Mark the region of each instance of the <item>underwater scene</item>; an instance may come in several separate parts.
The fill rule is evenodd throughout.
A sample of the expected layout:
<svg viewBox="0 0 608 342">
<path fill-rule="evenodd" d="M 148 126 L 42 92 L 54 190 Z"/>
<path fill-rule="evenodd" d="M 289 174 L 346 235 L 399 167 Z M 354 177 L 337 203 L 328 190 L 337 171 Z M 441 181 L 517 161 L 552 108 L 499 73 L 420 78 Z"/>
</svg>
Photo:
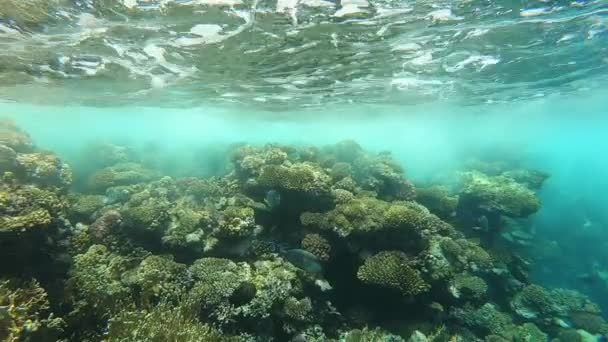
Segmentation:
<svg viewBox="0 0 608 342">
<path fill-rule="evenodd" d="M 0 341 L 5 342 L 263 342 L 596 342 L 608 340 L 608 39 L 608 1 L 599 0 L 0 0 Z"/>
</svg>

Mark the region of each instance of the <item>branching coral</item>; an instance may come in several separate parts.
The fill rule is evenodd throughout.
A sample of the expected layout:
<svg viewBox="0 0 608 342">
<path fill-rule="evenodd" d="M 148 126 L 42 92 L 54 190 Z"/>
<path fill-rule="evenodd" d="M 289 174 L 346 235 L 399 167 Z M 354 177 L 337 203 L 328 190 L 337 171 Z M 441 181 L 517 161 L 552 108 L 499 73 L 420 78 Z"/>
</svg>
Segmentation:
<svg viewBox="0 0 608 342">
<path fill-rule="evenodd" d="M 198 321 L 195 313 L 190 310 L 191 305 L 184 303 L 177 305 L 171 303 L 163 302 L 149 310 L 131 309 L 125 309 L 114 315 L 109 322 L 105 341 L 110 342 L 134 342 L 147 341 L 154 342 L 177 341 L 200 342 L 217 342 L 232 341 L 216 330 L 209 326 Z"/>
<path fill-rule="evenodd" d="M 104 245 L 92 245 L 86 253 L 74 256 L 74 264 L 70 274 L 69 284 L 73 290 L 73 296 L 72 300 L 75 306 L 81 308 L 85 308 L 99 314 L 104 314 L 116 310 L 122 305 L 124 301 L 128 301 L 130 294 L 130 290 L 121 280 L 122 274 L 129 269 L 128 260 L 120 256 L 110 253 Z"/>
<path fill-rule="evenodd" d="M 302 248 L 316 256 L 319 260 L 324 261 L 329 260 L 331 252 L 331 246 L 328 240 L 318 234 L 308 234 L 304 236 L 301 242 Z"/>
<path fill-rule="evenodd" d="M 189 269 L 191 275 L 195 282 L 189 296 L 193 301 L 199 304 L 202 308 L 209 309 L 213 309 L 222 304 L 227 304 L 230 298 L 241 285 L 243 282 L 247 282 L 251 277 L 250 273 L 251 271 L 248 265 L 243 263 L 237 264 L 227 259 L 215 258 L 205 258 L 195 261 Z"/>
<path fill-rule="evenodd" d="M 367 259 L 357 272 L 357 277 L 365 283 L 393 289 L 400 291 L 404 295 L 416 295 L 428 291 L 430 287 L 422 278 L 419 271 L 412 267 L 409 261 L 402 253 L 395 251 L 383 251 Z"/>
<path fill-rule="evenodd" d="M 284 310 L 285 315 L 291 319 L 298 321 L 306 321 L 312 319 L 312 313 L 313 307 L 310 298 L 307 297 L 299 300 L 293 297 L 290 297 L 285 300 L 283 311 Z"/>
<path fill-rule="evenodd" d="M 251 301 L 239 308 L 243 315 L 253 317 L 264 318 L 270 316 L 272 308 L 282 303 L 290 297 L 299 294 L 301 290 L 301 284 L 297 276 L 295 267 L 279 258 L 278 259 L 258 261 L 254 263 L 253 268 L 251 281 L 256 290 L 255 295 Z"/>
<path fill-rule="evenodd" d="M 461 308 L 457 308 L 453 309 L 450 315 L 459 322 L 468 327 L 477 331 L 483 335 L 493 335 L 504 336 L 509 334 L 509 330 L 514 328 L 511 318 L 507 314 L 500 311 L 493 305 L 489 303 L 487 303 L 478 308 L 470 305 L 467 305 Z"/>
<path fill-rule="evenodd" d="M 16 284 L 2 280 L 0 283 L 0 340 L 5 342 L 32 341 L 46 341 L 55 340 L 63 327 L 63 321 L 49 313 L 50 304 L 45 291 L 35 280 L 21 284 Z"/>
<path fill-rule="evenodd" d="M 153 255 L 145 258 L 134 270 L 123 273 L 121 278 L 123 283 L 131 287 L 136 286 L 139 291 L 139 296 L 142 302 L 145 306 L 149 306 L 156 299 L 161 298 L 165 300 L 179 298 L 185 286 L 186 280 L 186 266 L 173 261 L 171 257 L 166 257 Z"/>
</svg>

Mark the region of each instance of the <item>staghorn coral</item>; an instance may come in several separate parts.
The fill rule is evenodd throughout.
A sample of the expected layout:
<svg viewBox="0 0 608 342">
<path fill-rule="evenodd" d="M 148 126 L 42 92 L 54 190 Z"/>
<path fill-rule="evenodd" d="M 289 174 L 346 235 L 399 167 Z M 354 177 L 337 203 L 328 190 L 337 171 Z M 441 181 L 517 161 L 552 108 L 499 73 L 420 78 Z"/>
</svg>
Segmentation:
<svg viewBox="0 0 608 342">
<path fill-rule="evenodd" d="M 50 305 L 46 291 L 41 287 L 37 281 L 33 280 L 26 282 L 13 282 L 5 280 L 0 280 L 0 340 L 7 342 L 30 341 L 53 341 L 57 339 L 63 328 L 64 324 L 63 320 L 55 317 L 52 313 L 49 313 Z"/>
<path fill-rule="evenodd" d="M 467 172 L 462 174 L 463 184 L 460 194 L 459 206 L 492 213 L 496 213 L 512 217 L 526 217 L 536 212 L 540 207 L 540 202 L 532 190 L 510 178 L 505 176 L 498 176 L 492 177 L 476 171 Z"/>
<path fill-rule="evenodd" d="M 306 234 L 302 240 L 301 245 L 302 249 L 306 250 L 316 256 L 319 260 L 324 261 L 329 260 L 331 252 L 331 246 L 329 242 L 325 238 L 318 234 Z"/>
<path fill-rule="evenodd" d="M 407 258 L 401 252 L 395 251 L 383 251 L 367 259 L 357 272 L 358 279 L 365 283 L 393 289 L 397 290 L 404 295 L 416 295 L 428 291 L 430 287 L 422 278 L 419 271 L 413 268 Z"/>
</svg>

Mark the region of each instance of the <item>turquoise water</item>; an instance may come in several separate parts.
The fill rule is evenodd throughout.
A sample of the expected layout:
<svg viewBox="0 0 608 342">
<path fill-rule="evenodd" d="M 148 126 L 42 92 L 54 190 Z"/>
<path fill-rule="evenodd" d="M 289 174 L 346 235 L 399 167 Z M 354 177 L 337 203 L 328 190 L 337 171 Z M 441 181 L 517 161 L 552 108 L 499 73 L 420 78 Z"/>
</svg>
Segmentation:
<svg viewBox="0 0 608 342">
<path fill-rule="evenodd" d="M 608 226 L 607 135 L 608 7 L 605 1 L 301 1 L 0 0 L 0 341 L 601 341 L 608 338 Z"/>
</svg>

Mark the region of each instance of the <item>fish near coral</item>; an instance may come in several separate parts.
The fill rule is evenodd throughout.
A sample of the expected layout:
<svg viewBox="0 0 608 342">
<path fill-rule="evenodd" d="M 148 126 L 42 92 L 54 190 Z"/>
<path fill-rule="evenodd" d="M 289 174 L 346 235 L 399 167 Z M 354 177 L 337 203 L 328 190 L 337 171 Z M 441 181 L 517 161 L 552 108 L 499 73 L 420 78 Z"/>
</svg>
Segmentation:
<svg viewBox="0 0 608 342">
<path fill-rule="evenodd" d="M 323 268 L 318 258 L 313 254 L 309 252 L 302 249 L 291 249 L 282 253 L 288 261 L 297 267 L 301 269 L 311 273 L 318 274 L 322 273 Z"/>
</svg>

